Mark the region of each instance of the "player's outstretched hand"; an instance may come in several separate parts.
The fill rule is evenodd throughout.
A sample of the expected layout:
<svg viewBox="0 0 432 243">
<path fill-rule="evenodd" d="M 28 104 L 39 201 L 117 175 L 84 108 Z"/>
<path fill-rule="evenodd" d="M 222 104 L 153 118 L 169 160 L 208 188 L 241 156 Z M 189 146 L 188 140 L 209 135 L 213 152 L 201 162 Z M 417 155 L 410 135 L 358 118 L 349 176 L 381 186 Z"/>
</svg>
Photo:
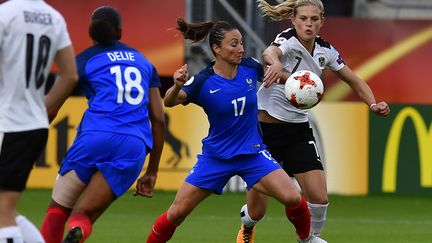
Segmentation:
<svg viewBox="0 0 432 243">
<path fill-rule="evenodd" d="M 136 186 L 136 190 L 133 195 L 135 196 L 139 195 L 140 196 L 151 198 L 153 196 L 154 188 L 156 181 L 156 176 L 154 175 L 149 175 L 145 174 L 137 180 Z"/>
<path fill-rule="evenodd" d="M 378 115 L 385 116 L 389 115 L 390 113 L 390 109 L 387 103 L 383 101 L 380 102 L 376 104 L 372 104 L 370 108 L 371 111 Z"/>
</svg>

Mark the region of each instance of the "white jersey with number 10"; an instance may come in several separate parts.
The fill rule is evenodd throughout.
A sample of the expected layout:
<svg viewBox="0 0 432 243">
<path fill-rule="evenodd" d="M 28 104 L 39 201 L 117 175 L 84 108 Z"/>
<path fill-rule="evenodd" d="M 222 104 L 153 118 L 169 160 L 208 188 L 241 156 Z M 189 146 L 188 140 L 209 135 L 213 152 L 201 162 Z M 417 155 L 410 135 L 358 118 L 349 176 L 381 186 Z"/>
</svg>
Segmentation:
<svg viewBox="0 0 432 243">
<path fill-rule="evenodd" d="M 64 19 L 60 13 L 41 0 L 15 0 L 6 2 L 0 5 L 0 132 L 16 132 L 47 128 L 49 124 L 43 97 L 47 78 L 57 51 L 71 45 L 71 42 Z"/>
</svg>

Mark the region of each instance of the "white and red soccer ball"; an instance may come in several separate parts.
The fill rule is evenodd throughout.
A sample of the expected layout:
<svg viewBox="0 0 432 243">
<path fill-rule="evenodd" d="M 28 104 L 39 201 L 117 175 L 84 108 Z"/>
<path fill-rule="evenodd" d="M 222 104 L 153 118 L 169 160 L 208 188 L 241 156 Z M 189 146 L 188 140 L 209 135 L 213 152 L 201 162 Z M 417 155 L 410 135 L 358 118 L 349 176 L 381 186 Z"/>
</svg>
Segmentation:
<svg viewBox="0 0 432 243">
<path fill-rule="evenodd" d="M 313 107 L 319 103 L 323 95 L 324 91 L 324 87 L 322 81 L 319 76 L 314 73 L 310 71 L 301 70 L 295 72 L 290 75 L 285 84 L 285 95 L 286 97 L 292 105 L 300 109 L 308 109 Z"/>
</svg>

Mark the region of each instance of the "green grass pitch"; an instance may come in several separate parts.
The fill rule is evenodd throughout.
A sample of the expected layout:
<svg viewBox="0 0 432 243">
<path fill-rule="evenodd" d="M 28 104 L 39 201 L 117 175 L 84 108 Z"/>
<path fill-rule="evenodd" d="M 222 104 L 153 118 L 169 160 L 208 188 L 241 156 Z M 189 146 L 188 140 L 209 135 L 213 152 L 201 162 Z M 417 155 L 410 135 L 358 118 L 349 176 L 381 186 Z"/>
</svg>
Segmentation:
<svg viewBox="0 0 432 243">
<path fill-rule="evenodd" d="M 331 195 L 327 218 L 327 223 L 322 234 L 323 238 L 332 243 L 376 243 L 390 242 L 394 243 L 421 242 L 432 242 L 432 197 L 428 196 L 373 195 L 364 197 L 352 197 Z M 152 199 L 132 196 L 132 192 L 128 192 L 116 201 L 96 222 L 93 229 L 93 233 L 87 242 L 144 242 L 153 222 L 157 216 L 167 209 L 175 196 L 175 192 L 167 192 L 157 191 Z M 197 207 L 194 211 L 178 229 L 170 242 L 177 243 L 234 243 L 238 229 L 240 225 L 239 211 L 245 200 L 245 193 L 226 193 L 221 196 L 212 195 Z M 258 226 L 255 243 L 264 243 L 296 242 L 293 226 L 286 220 L 281 204 L 271 199 L 266 217 Z M 40 227 L 47 206 L 50 200 L 50 191 L 33 189 L 25 191 L 19 205 L 19 212 L 23 214 Z"/>
</svg>

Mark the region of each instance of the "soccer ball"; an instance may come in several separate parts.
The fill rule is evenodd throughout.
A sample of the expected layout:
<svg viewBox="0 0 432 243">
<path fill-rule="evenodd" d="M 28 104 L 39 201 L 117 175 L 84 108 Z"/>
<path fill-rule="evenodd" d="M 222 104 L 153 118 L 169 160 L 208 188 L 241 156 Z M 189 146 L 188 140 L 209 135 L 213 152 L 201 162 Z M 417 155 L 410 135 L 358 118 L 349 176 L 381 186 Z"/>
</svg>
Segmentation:
<svg viewBox="0 0 432 243">
<path fill-rule="evenodd" d="M 297 71 L 291 74 L 287 80 L 284 89 L 286 97 L 293 106 L 300 109 L 308 109 L 313 107 L 319 103 L 323 95 L 324 89 L 322 81 L 319 76 L 310 71 L 302 70 L 301 71 Z"/>
</svg>

